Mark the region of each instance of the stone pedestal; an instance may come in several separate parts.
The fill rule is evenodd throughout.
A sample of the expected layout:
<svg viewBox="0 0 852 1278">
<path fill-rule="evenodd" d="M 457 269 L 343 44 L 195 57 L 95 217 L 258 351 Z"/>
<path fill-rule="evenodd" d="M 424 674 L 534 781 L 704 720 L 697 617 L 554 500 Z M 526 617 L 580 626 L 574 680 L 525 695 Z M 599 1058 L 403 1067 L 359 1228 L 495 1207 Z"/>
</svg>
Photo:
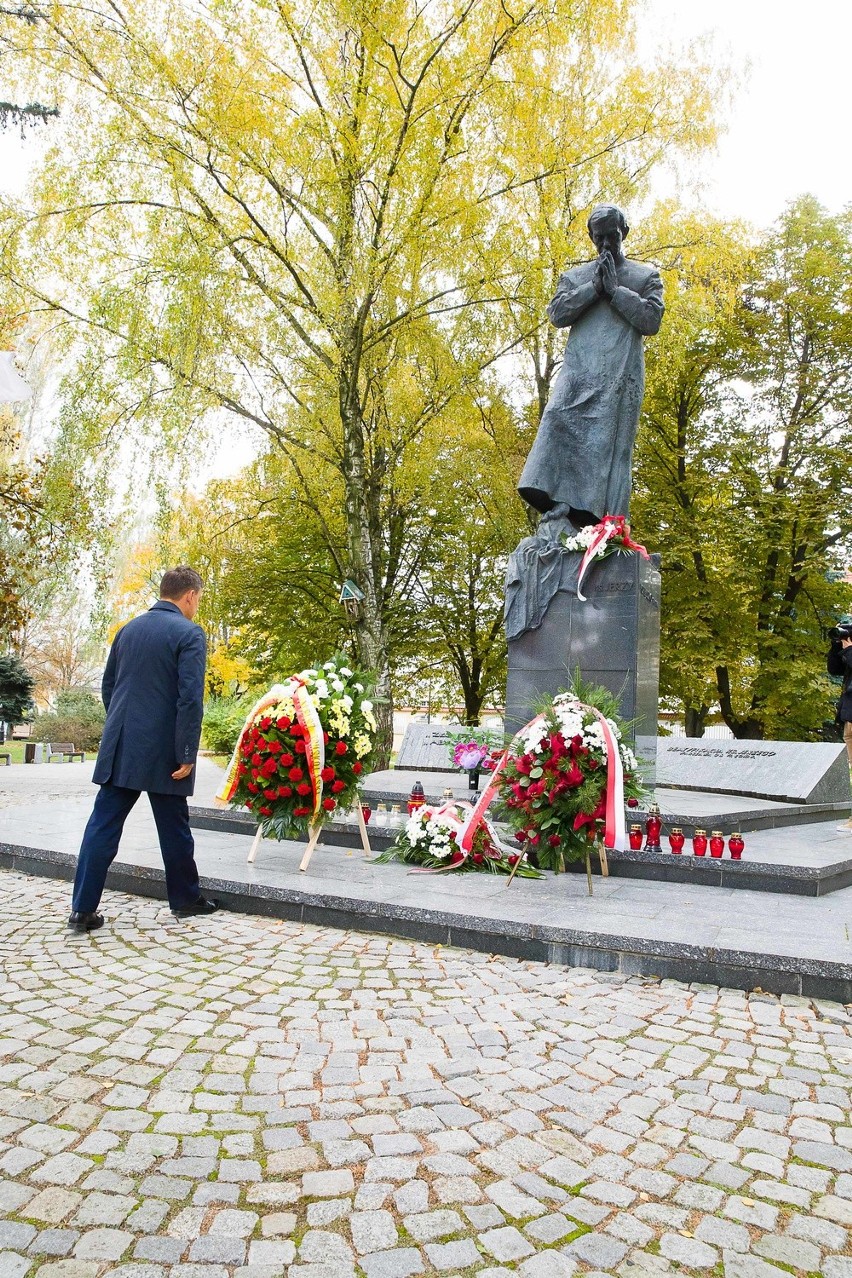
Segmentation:
<svg viewBox="0 0 852 1278">
<path fill-rule="evenodd" d="M 659 679 L 660 584 L 659 555 L 647 560 L 636 554 L 614 554 L 592 565 L 584 581 L 585 602 L 577 598 L 576 585 L 580 554 L 561 551 L 558 586 L 547 605 L 539 625 L 509 639 L 506 708 L 506 732 L 513 734 L 536 714 L 536 700 L 570 686 L 576 670 L 585 681 L 603 685 L 619 697 L 623 717 L 635 721 L 635 744 L 646 786 L 654 787 L 658 713 Z M 530 558 L 522 567 L 525 574 L 536 569 Z M 549 551 L 550 573 L 556 565 Z M 507 618 L 511 601 L 507 594 Z"/>
</svg>

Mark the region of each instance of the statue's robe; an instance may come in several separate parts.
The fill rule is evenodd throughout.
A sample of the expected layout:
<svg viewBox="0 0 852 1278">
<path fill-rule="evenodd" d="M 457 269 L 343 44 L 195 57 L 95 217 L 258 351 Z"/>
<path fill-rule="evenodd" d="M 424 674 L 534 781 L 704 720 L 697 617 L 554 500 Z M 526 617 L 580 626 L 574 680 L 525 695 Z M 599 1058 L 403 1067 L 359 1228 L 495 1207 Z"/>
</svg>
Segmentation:
<svg viewBox="0 0 852 1278">
<path fill-rule="evenodd" d="M 618 285 L 612 298 L 598 297 L 594 284 L 596 260 L 567 271 L 561 276 L 547 315 L 556 327 L 570 327 L 565 356 L 540 423 L 535 443 L 528 457 L 517 489 L 522 498 L 541 513 L 560 503 L 594 515 L 599 522 L 605 515 L 629 515 L 632 455 L 644 390 L 643 336 L 657 334 L 663 317 L 663 286 L 659 273 L 651 266 L 625 259 L 617 268 Z"/>
</svg>

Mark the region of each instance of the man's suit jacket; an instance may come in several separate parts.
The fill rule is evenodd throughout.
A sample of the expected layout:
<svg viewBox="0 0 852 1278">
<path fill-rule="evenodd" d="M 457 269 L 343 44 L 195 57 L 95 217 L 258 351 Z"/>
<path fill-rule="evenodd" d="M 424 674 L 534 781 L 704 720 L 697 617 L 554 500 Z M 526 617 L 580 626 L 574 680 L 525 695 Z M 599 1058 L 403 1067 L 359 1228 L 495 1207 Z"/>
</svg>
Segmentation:
<svg viewBox="0 0 852 1278">
<path fill-rule="evenodd" d="M 195 769 L 184 780 L 173 781 L 171 773 L 185 763 L 195 763 L 200 739 L 207 643 L 202 628 L 186 619 L 175 604 L 161 599 L 146 613 L 130 621 L 118 632 L 112 645 L 102 681 L 102 697 L 108 713 L 93 778 L 96 784 L 110 783 L 130 789 L 189 796 L 193 793 Z"/>
</svg>

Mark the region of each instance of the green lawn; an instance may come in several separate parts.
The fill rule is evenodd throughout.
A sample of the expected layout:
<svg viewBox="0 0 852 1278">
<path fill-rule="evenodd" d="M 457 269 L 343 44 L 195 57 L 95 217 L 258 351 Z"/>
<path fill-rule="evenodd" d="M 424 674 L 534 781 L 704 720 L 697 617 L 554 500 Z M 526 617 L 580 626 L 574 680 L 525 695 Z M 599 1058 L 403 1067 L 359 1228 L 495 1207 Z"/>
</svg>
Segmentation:
<svg viewBox="0 0 852 1278">
<path fill-rule="evenodd" d="M 22 763 L 24 760 L 24 741 L 11 741 L 7 739 L 6 743 L 0 746 L 0 754 L 7 753 L 11 754 L 11 763 Z"/>
</svg>

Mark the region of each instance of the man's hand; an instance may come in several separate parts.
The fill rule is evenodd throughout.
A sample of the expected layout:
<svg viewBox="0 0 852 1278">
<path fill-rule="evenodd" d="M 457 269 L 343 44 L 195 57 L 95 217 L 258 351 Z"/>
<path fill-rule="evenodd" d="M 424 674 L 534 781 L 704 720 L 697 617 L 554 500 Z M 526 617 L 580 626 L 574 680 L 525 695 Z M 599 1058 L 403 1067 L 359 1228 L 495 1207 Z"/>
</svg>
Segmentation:
<svg viewBox="0 0 852 1278">
<path fill-rule="evenodd" d="M 598 275 L 604 294 L 611 299 L 618 285 L 617 276 L 614 260 L 608 249 L 604 249 L 599 258 L 598 265 Z"/>
<path fill-rule="evenodd" d="M 173 780 L 181 780 L 187 777 L 193 769 L 194 764 L 184 764 L 171 774 Z"/>
<path fill-rule="evenodd" d="M 845 649 L 852 646 L 852 638 L 843 638 L 841 641 L 841 647 Z"/>
</svg>

